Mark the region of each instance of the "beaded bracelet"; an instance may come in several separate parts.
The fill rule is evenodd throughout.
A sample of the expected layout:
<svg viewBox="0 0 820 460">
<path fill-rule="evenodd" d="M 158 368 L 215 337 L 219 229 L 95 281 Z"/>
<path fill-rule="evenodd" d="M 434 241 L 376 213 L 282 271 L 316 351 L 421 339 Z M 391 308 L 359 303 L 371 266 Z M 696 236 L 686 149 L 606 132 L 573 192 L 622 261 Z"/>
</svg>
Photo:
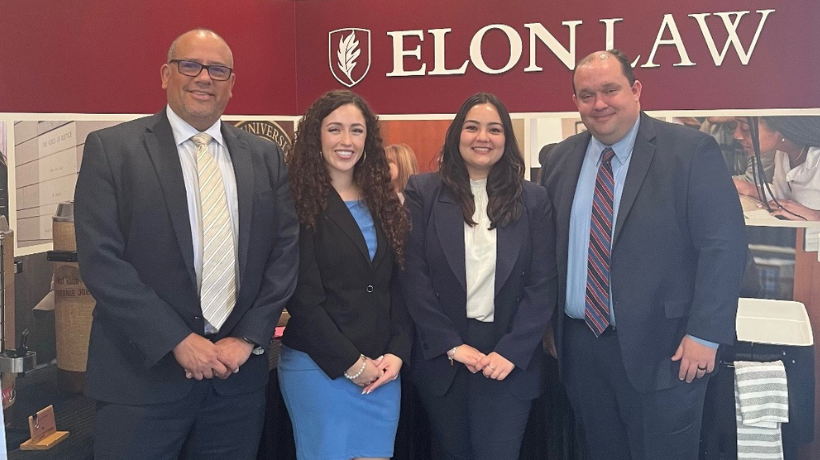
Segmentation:
<svg viewBox="0 0 820 460">
<path fill-rule="evenodd" d="M 344 377 L 352 381 L 359 377 L 364 371 L 366 367 L 366 357 L 362 354 L 360 354 L 360 358 L 362 361 L 362 365 L 358 372 L 352 375 L 349 375 L 345 370 L 344 374 Z"/>
</svg>

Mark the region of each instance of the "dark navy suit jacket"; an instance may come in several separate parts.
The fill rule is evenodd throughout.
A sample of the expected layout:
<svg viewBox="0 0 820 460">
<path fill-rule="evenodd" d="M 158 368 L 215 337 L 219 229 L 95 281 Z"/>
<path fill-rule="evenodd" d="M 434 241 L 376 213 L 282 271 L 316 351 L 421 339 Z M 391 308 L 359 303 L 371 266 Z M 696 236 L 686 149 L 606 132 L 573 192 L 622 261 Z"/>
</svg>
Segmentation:
<svg viewBox="0 0 820 460">
<path fill-rule="evenodd" d="M 291 316 L 282 341 L 284 345 L 307 353 L 330 378 L 337 378 L 358 361 L 361 353 L 374 359 L 386 353 L 394 354 L 407 363 L 410 357 L 411 325 L 402 301 L 396 271 L 395 255 L 377 218 L 373 214 L 377 240 L 377 249 L 372 261 L 363 235 L 355 219 L 336 191 L 331 188 L 326 209 L 317 216 L 315 230 L 301 226 L 299 276 L 296 290 L 288 305 Z"/>
<path fill-rule="evenodd" d="M 457 367 L 450 365 L 446 351 L 465 342 L 467 325 L 466 306 L 466 283 L 463 212 L 436 172 L 411 177 L 405 192 L 406 204 L 411 211 L 412 226 L 403 285 L 408 310 L 416 326 L 412 367 L 415 383 L 429 392 L 443 396 L 452 383 Z M 554 251 L 554 225 L 551 204 L 544 189 L 530 182 L 522 181 L 522 215 L 516 222 L 497 228 L 497 248 L 494 321 L 496 340 L 494 351 L 512 362 L 516 368 L 503 382 L 514 395 L 522 399 L 533 399 L 540 393 L 541 342 L 557 300 L 557 280 Z"/>
<path fill-rule="evenodd" d="M 712 137 L 693 129 L 656 120 L 642 113 L 639 128 L 622 195 L 613 237 L 610 272 L 613 307 L 624 365 L 631 384 L 640 392 L 671 388 L 678 380 L 679 363 L 670 361 L 685 334 L 718 343 L 730 344 L 734 341 L 737 303 L 747 250 L 744 220 L 737 193 L 722 159 L 720 148 Z M 587 131 L 569 138 L 550 151 L 545 161 L 542 180 L 556 206 L 559 288 L 559 308 L 557 312 L 556 339 L 561 364 L 565 353 L 572 353 L 562 347 L 570 217 L 578 176 L 591 135 Z"/>
<path fill-rule="evenodd" d="M 130 405 L 153 404 L 178 400 L 189 393 L 194 384 L 174 358 L 172 349 L 192 332 L 203 334 L 204 327 L 193 262 L 193 248 L 184 180 L 171 127 L 164 110 L 158 114 L 88 134 L 75 193 L 75 219 L 79 265 L 84 282 L 96 300 L 89 347 L 86 393 L 97 400 Z M 236 305 L 215 339 L 228 336 L 245 337 L 264 347 L 268 347 L 278 318 L 295 285 L 298 259 L 298 225 L 288 186 L 282 153 L 275 144 L 223 123 L 221 130 L 230 153 L 236 176 L 239 214 L 238 240 L 239 282 Z M 268 376 L 268 357 L 252 355 L 239 372 L 224 380 L 213 379 L 215 390 L 221 393 L 237 394 L 265 387 Z"/>
</svg>

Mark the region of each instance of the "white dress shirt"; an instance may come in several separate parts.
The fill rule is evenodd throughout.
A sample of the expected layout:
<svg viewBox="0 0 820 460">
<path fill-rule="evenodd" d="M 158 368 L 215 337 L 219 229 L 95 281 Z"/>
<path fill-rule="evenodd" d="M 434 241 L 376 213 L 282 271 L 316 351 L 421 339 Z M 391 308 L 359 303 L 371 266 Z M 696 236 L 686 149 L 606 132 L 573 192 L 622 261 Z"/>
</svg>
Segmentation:
<svg viewBox="0 0 820 460">
<path fill-rule="evenodd" d="M 492 322 L 494 317 L 495 274 L 497 247 L 497 233 L 495 229 L 490 230 L 490 220 L 487 214 L 488 198 L 486 187 L 487 179 L 476 181 L 470 180 L 471 189 L 475 203 L 475 211 L 472 219 L 478 224 L 474 227 L 464 223 L 464 233 L 466 284 L 467 296 L 466 307 L 467 317 L 484 322 Z"/>
</svg>

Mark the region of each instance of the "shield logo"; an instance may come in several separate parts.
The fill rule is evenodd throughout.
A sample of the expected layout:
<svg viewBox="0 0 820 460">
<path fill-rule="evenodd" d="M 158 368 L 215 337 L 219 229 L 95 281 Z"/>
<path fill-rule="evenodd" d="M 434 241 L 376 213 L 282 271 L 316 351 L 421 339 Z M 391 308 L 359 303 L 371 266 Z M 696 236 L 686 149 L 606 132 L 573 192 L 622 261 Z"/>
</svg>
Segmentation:
<svg viewBox="0 0 820 460">
<path fill-rule="evenodd" d="M 344 28 L 328 32 L 328 56 L 331 73 L 338 82 L 350 88 L 362 81 L 369 71 L 371 60 L 371 35 L 370 30 L 358 28 Z"/>
</svg>

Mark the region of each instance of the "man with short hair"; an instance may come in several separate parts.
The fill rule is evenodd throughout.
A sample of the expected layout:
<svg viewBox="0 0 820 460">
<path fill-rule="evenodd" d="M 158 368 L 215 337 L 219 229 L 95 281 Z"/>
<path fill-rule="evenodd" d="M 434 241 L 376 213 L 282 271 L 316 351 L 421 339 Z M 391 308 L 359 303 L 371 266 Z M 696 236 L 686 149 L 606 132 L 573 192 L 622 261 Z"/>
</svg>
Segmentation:
<svg viewBox="0 0 820 460">
<path fill-rule="evenodd" d="M 268 372 L 267 350 L 281 311 L 294 290 L 298 261 L 298 223 L 288 189 L 283 155 L 276 145 L 220 121 L 235 82 L 232 53 L 225 41 L 211 30 L 195 29 L 176 38 L 161 69 L 162 88 L 167 91 L 167 107 L 158 114 L 88 134 L 75 193 L 75 218 L 78 256 L 82 277 L 96 301 L 87 368 L 87 394 L 98 400 L 94 450 L 96 459 L 177 459 L 181 453 L 195 459 L 255 459 L 262 428 Z"/>
<path fill-rule="evenodd" d="M 693 129 L 656 120 L 640 112 L 641 83 L 635 79 L 627 57 L 617 50 L 595 52 L 578 63 L 573 76 L 573 99 L 588 131 L 568 138 L 549 152 L 542 180 L 556 206 L 560 299 L 565 307 L 557 313 L 556 338 L 561 374 L 574 409 L 582 422 L 592 459 L 672 460 L 697 458 L 702 411 L 708 378 L 715 369 L 717 344 L 732 344 L 738 295 L 747 250 L 744 223 L 738 198 L 715 140 Z"/>
</svg>

